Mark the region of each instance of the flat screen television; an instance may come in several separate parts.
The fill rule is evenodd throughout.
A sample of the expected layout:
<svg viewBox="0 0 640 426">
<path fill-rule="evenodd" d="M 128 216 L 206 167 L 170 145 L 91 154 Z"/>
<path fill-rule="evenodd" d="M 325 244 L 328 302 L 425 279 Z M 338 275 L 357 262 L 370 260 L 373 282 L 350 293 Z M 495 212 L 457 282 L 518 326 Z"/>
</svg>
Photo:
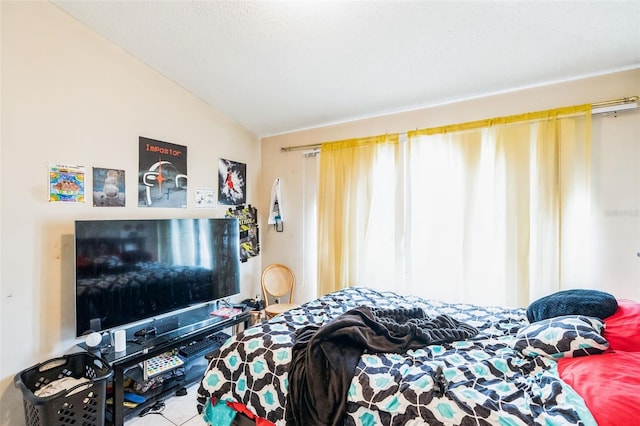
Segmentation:
<svg viewBox="0 0 640 426">
<path fill-rule="evenodd" d="M 228 297 L 240 292 L 239 226 L 237 219 L 206 219 L 99 220 L 79 220 L 75 222 L 75 302 L 76 336 L 80 337 L 91 331 L 101 332 L 135 323 L 147 319 L 160 317 L 165 314 Z"/>
</svg>

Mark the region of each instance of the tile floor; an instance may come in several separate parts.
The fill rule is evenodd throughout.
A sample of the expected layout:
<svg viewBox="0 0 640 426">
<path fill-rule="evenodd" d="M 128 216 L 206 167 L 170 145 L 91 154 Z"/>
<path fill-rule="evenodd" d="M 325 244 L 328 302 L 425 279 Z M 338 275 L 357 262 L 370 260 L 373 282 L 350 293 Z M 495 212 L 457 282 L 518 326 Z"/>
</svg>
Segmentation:
<svg viewBox="0 0 640 426">
<path fill-rule="evenodd" d="M 198 414 L 197 411 L 196 394 L 199 383 L 196 383 L 187 388 L 187 395 L 181 396 L 172 396 L 165 399 L 165 407 L 161 412 L 148 414 L 142 417 L 136 417 L 125 421 L 125 426 L 206 426 L 206 424 Z"/>
</svg>

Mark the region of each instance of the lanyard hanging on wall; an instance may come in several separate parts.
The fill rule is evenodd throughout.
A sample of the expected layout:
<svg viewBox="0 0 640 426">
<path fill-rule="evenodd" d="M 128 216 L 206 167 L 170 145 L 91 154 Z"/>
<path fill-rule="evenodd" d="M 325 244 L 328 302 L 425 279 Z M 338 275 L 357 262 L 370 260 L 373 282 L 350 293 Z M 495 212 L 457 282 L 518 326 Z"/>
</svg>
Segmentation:
<svg viewBox="0 0 640 426">
<path fill-rule="evenodd" d="M 268 224 L 273 224 L 277 232 L 283 232 L 283 225 L 282 202 L 280 188 L 280 179 L 278 176 L 275 180 L 272 186 L 270 200 L 269 216 L 268 220 Z"/>
</svg>

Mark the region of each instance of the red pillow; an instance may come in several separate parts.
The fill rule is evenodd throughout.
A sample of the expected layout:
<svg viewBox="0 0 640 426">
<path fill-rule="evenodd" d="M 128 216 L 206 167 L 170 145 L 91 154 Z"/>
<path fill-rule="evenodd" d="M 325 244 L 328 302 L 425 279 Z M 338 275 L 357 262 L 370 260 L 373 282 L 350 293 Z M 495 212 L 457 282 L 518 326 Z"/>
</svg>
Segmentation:
<svg viewBox="0 0 640 426">
<path fill-rule="evenodd" d="M 558 361 L 558 370 L 561 378 L 573 388 L 584 400 L 599 426 L 620 426 L 637 425 L 640 418 L 640 352 L 625 352 L 619 351 L 590 356 L 574 358 L 563 358 Z"/>
<path fill-rule="evenodd" d="M 634 352 L 640 352 L 640 303 L 635 302 L 628 300 L 620 299 L 618 302 L 618 309 L 614 314 L 604 319 L 605 324 L 604 337 L 609 343 L 610 350 L 616 350 Z"/>
</svg>

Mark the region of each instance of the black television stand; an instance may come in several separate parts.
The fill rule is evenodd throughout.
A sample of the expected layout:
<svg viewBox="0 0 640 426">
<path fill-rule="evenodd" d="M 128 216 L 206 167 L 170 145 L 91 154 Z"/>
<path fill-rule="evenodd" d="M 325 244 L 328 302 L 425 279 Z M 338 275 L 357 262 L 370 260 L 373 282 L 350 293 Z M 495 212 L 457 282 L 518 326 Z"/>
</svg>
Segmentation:
<svg viewBox="0 0 640 426">
<path fill-rule="evenodd" d="M 200 380 L 206 367 L 205 352 L 184 358 L 183 374 L 164 380 L 161 385 L 142 394 L 147 399 L 133 408 L 125 406 L 125 377 L 141 380 L 143 373 L 140 365 L 152 358 L 169 351 L 177 350 L 193 342 L 198 341 L 229 328 L 234 329 L 237 324 L 243 323 L 246 329 L 250 316 L 248 310 L 230 318 L 217 317 L 209 315 L 209 311 L 205 311 L 203 317 L 202 313 L 190 314 L 200 321 L 189 321 L 181 318 L 181 326 L 176 329 L 161 335 L 133 336 L 135 330 L 127 331 L 127 341 L 126 350 L 121 352 L 115 352 L 112 347 L 102 351 L 102 356 L 113 369 L 113 382 L 112 403 L 107 405 L 105 424 L 117 426 L 122 426 L 125 419 L 130 418 L 153 406 L 161 399 L 175 394 L 190 384 Z M 201 368 L 191 368 L 197 363 Z"/>
</svg>

